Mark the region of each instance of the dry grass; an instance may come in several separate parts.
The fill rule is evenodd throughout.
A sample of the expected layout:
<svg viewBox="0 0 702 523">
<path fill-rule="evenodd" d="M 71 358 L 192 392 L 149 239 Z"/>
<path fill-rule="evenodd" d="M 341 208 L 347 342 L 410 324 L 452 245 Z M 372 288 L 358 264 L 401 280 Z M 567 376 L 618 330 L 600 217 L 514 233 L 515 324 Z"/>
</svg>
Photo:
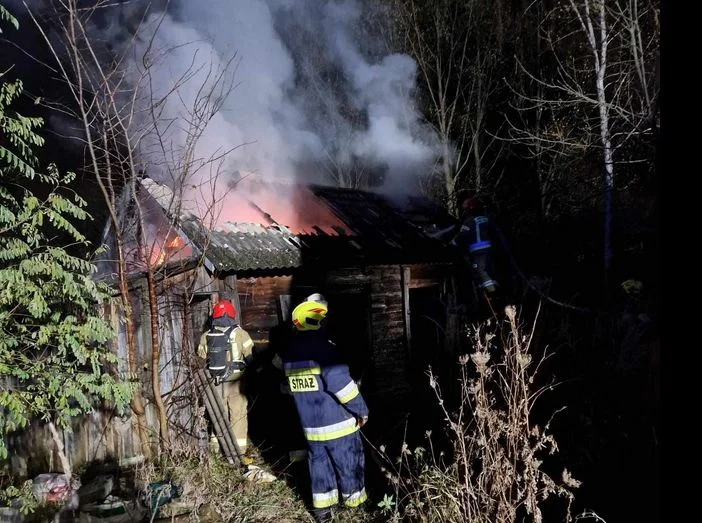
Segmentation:
<svg viewBox="0 0 702 523">
<path fill-rule="evenodd" d="M 507 307 L 504 331 L 500 337 L 483 326 L 468 329 L 473 348 L 472 353 L 459 357 L 459 400 L 455 408 L 448 407 L 436 376 L 429 370 L 429 380 L 445 419 L 445 428 L 452 443 L 451 457 L 435 449 L 431 432 L 426 433 L 427 447 L 410 448 L 404 443 L 397 457 L 392 460 L 384 448 L 378 449 L 385 465 L 384 470 L 394 490 L 381 504 L 389 520 L 396 521 L 495 523 L 512 523 L 518 521 L 543 522 L 545 502 L 561 498 L 564 506 L 556 505 L 564 515 L 559 521 L 572 521 L 571 506 L 574 497 L 573 490 L 580 485 L 565 468 L 557 481 L 542 469 L 543 461 L 558 452 L 557 442 L 549 432 L 550 420 L 543 426 L 533 424 L 531 418 L 532 409 L 538 397 L 554 386 L 537 387 L 535 378 L 547 354 L 535 361 L 530 343 L 532 334 L 522 334 L 514 307 Z"/>
<path fill-rule="evenodd" d="M 179 450 L 173 450 L 142 466 L 136 471 L 137 483 L 142 489 L 152 483 L 169 479 L 182 490 L 177 502 L 186 504 L 193 509 L 186 517 L 180 517 L 178 521 L 228 522 L 232 521 L 256 523 L 292 523 L 312 521 L 302 500 L 284 481 L 279 480 L 269 483 L 255 483 L 245 479 L 240 468 L 229 465 L 218 455 L 212 455 L 206 452 L 199 452 L 185 447 Z"/>
<path fill-rule="evenodd" d="M 143 464 L 136 472 L 137 482 L 142 489 L 152 483 L 169 479 L 182 490 L 182 496 L 176 500 L 194 508 L 188 515 L 177 519 L 179 521 L 273 523 L 313 522 L 308 508 L 297 492 L 281 480 L 270 483 L 257 484 L 244 479 L 239 468 L 225 463 L 219 455 L 201 454 L 186 448 L 178 452 L 172 451 L 151 462 Z M 368 523 L 380 521 L 379 511 L 367 504 L 356 508 L 336 507 L 333 523 Z M 256 457 L 257 464 L 266 469 L 261 459 Z"/>
</svg>

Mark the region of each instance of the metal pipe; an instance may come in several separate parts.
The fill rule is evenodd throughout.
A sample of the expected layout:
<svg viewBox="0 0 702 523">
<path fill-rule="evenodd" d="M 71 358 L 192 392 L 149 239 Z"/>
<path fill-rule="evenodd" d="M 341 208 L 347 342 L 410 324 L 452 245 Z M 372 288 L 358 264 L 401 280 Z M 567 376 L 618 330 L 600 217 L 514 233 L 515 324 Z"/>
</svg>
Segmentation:
<svg viewBox="0 0 702 523">
<path fill-rule="evenodd" d="M 207 370 L 199 369 L 198 374 L 201 386 L 210 405 L 209 411 L 215 425 L 215 430 L 219 429 L 218 439 L 223 443 L 223 450 L 228 457 L 233 460 L 234 456 L 243 464 L 242 456 L 237 444 L 233 438 L 230 427 L 227 420 L 224 408 Z"/>
<path fill-rule="evenodd" d="M 222 449 L 225 456 L 233 465 L 233 460 L 224 440 L 224 437 L 219 416 L 215 412 L 207 386 L 198 372 L 196 378 L 197 385 L 199 392 L 205 403 L 205 405 L 210 416 L 216 436 L 220 442 L 224 442 Z"/>
<path fill-rule="evenodd" d="M 225 433 L 222 426 L 222 420 L 213 403 L 211 395 L 211 389 L 198 371 L 197 376 L 197 381 L 200 394 L 204 401 L 212 422 L 216 437 L 220 443 L 223 452 L 228 461 L 233 464 L 233 459 L 232 454 L 224 435 Z"/>
</svg>

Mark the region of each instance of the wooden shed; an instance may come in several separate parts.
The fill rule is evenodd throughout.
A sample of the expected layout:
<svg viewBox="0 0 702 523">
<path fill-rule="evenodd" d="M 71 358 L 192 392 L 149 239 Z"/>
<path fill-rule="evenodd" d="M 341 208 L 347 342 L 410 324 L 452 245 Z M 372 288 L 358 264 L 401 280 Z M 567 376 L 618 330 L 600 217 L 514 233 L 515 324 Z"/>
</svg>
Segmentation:
<svg viewBox="0 0 702 523">
<path fill-rule="evenodd" d="M 257 181 L 244 190 L 236 186 L 216 219 L 207 220 L 178 206 L 178 216 L 173 216 L 173 193 L 146 177 L 138 186 L 140 217 L 131 209 L 134 204 L 126 197 L 123 215 L 127 232 L 130 220 L 143 223 L 132 236 L 125 234 L 126 243 L 137 252 L 146 240 L 157 247 L 149 251 L 157 303 L 153 307 L 148 298 L 149 276 L 141 268 L 135 253 L 129 278 L 139 375 L 145 402 L 148 425 L 158 427 L 155 399 L 151 393 L 153 326 L 157 328 L 160 391 L 173 437 L 196 441 L 202 428 L 197 413 L 198 404 L 190 376 L 196 362 L 194 355 L 199 336 L 206 327 L 213 301 L 226 296 L 234 302 L 241 323 L 255 341 L 254 354 L 266 356 L 284 336 L 291 307 L 311 292 L 322 292 L 330 303 L 329 334 L 347 356 L 353 376 L 359 380 L 380 431 L 408 410 L 413 383 L 428 363 L 451 359 L 452 338 L 446 335 L 446 311 L 454 302 L 454 280 L 458 267 L 456 254 L 425 232 L 452 223 L 451 217 L 424 198 L 404 196 L 398 197 L 358 190 L 289 183 Z M 67 437 L 66 446 L 75 466 L 91 459 L 128 459 L 139 454 L 136 430 L 123 430 L 130 424 L 127 418 L 93 416 Z M 125 323 L 116 301 L 111 311 L 118 334 L 117 349 L 123 363 L 127 358 Z M 108 277 L 115 269 L 109 254 L 100 265 L 102 277 Z M 269 402 L 253 400 L 253 409 L 268 409 Z M 108 246 L 112 243 L 109 226 L 104 240 Z M 262 388 L 275 386 L 259 384 L 255 393 L 265 394 Z M 270 418 L 268 410 L 259 415 Z"/>
</svg>

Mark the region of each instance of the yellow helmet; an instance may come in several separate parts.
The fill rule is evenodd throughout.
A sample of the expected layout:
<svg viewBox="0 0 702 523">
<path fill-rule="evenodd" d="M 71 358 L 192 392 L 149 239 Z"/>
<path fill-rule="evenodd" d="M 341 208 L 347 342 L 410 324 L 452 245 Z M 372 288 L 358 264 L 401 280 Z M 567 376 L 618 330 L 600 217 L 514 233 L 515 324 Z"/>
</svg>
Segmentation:
<svg viewBox="0 0 702 523">
<path fill-rule="evenodd" d="M 311 300 L 309 301 L 304 301 L 295 308 L 292 313 L 292 319 L 294 327 L 299 331 L 303 331 L 318 330 L 328 311 L 326 303 Z"/>
</svg>

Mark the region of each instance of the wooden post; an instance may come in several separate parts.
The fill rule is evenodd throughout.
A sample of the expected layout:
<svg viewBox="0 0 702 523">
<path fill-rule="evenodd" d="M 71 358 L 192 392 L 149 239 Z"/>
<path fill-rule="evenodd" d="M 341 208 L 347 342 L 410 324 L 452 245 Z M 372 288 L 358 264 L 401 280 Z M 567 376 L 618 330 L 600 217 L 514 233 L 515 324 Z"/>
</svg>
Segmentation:
<svg viewBox="0 0 702 523">
<path fill-rule="evenodd" d="M 402 267 L 401 279 L 403 298 L 403 304 L 404 322 L 408 361 L 411 361 L 412 356 L 411 351 L 411 334 L 410 307 L 409 284 L 411 276 L 410 275 L 410 267 Z"/>
<path fill-rule="evenodd" d="M 238 290 L 238 281 L 236 275 L 231 275 L 219 280 L 219 287 L 222 294 L 225 294 L 230 297 L 230 300 L 235 308 L 239 325 L 243 325 L 243 312 L 241 308 Z"/>
<path fill-rule="evenodd" d="M 226 412 L 215 386 L 213 385 L 214 381 L 207 370 L 203 369 L 199 369 L 195 375 L 197 389 L 202 398 L 210 417 L 223 453 L 230 463 L 234 464 L 236 459 L 238 463 L 243 465 L 242 455 L 227 419 Z"/>
<path fill-rule="evenodd" d="M 240 302 L 238 290 L 238 280 L 236 275 L 232 275 L 230 279 L 232 287 L 233 297 L 233 303 L 236 310 L 237 311 L 238 321 L 241 326 L 244 322 L 243 319 L 243 311 Z"/>
</svg>

